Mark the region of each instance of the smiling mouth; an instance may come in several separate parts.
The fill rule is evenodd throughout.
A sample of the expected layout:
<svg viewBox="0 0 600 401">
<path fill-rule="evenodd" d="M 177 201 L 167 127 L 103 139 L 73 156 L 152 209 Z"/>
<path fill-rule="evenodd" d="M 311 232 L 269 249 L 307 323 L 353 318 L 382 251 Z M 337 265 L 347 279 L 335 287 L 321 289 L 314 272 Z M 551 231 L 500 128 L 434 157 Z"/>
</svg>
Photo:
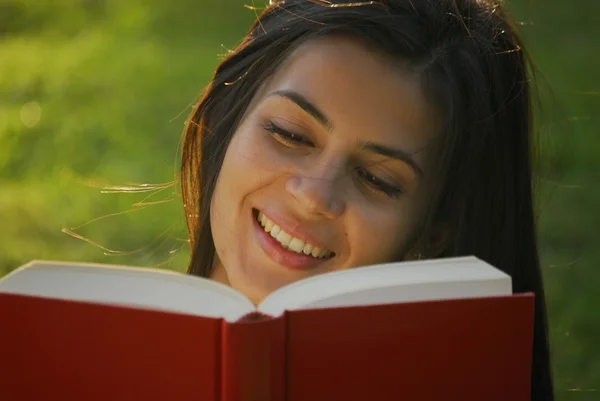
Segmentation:
<svg viewBox="0 0 600 401">
<path fill-rule="evenodd" d="M 317 259 L 321 259 L 325 260 L 330 259 L 336 254 L 329 250 L 321 248 L 295 237 L 281 229 L 278 225 L 265 216 L 262 212 L 255 209 L 253 211 L 255 218 L 264 231 L 277 241 L 285 250 L 299 254 L 312 257 Z"/>
</svg>

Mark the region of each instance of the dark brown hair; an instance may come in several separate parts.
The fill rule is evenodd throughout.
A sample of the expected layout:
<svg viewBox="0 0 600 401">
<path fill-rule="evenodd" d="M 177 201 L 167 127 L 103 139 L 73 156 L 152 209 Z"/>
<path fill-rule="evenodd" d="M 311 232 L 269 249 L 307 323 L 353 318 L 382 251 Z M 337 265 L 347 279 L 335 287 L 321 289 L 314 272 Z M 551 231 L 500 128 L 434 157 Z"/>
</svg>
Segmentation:
<svg viewBox="0 0 600 401">
<path fill-rule="evenodd" d="M 444 117 L 443 144 L 439 163 L 441 181 L 423 232 L 427 236 L 427 228 L 440 221 L 449 228 L 451 234 L 441 256 L 476 255 L 512 276 L 514 293 L 533 291 L 536 295 L 536 305 L 532 376 L 532 400 L 553 400 L 553 393 L 549 357 L 545 301 L 538 254 L 533 199 L 532 155 L 531 66 L 509 17 L 505 13 L 499 2 L 488 0 L 390 0 L 357 2 L 313 0 L 272 1 L 259 17 L 243 40 L 217 68 L 211 83 L 191 114 L 184 130 L 181 175 L 183 199 L 192 251 L 189 273 L 209 277 L 215 253 L 210 224 L 210 202 L 227 148 L 241 118 L 258 89 L 290 53 L 307 40 L 330 34 L 346 34 L 365 41 L 368 45 L 394 59 L 401 60 L 419 73 L 424 93 L 442 109 Z"/>
</svg>

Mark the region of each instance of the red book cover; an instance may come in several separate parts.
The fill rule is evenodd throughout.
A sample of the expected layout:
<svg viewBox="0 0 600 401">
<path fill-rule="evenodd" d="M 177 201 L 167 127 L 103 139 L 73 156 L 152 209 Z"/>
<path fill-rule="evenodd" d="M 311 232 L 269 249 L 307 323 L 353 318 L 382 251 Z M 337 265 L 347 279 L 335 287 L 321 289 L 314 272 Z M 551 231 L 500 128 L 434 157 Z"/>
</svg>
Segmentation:
<svg viewBox="0 0 600 401">
<path fill-rule="evenodd" d="M 530 379 L 533 326 L 533 294 L 502 297 L 440 301 L 432 301 L 364 307 L 298 311 L 287 314 L 286 360 L 287 366 L 286 400 L 343 400 L 348 401 L 371 400 L 401 400 L 424 401 L 454 400 L 469 401 L 530 401 Z"/>
<path fill-rule="evenodd" d="M 252 316 L 237 322 L 161 311 L 5 293 L 0 293 L 0 388 L 3 401 L 55 400 L 59 401 L 200 400 L 205 401 L 396 400 L 529 401 L 533 318 L 533 294 L 442 301 L 411 302 L 398 304 L 289 311 L 276 318 Z"/>
</svg>

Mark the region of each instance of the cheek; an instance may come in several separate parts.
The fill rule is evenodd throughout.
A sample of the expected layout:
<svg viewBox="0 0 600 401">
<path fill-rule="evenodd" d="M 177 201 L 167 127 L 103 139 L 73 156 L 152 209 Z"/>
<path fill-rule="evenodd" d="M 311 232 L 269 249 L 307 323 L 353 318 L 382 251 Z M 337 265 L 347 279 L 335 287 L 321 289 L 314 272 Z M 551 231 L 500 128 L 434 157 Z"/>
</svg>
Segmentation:
<svg viewBox="0 0 600 401">
<path fill-rule="evenodd" d="M 241 235 L 247 228 L 246 224 L 248 220 L 244 215 L 249 209 L 246 200 L 260 185 L 261 169 L 260 164 L 260 147 L 248 139 L 249 135 L 245 135 L 244 130 L 238 130 L 229 144 L 219 174 L 211 202 L 210 213 L 211 229 L 213 240 L 219 260 L 230 274 L 229 268 L 240 265 L 240 260 L 245 256 L 239 251 L 245 249 L 240 242 L 244 237 Z"/>
<path fill-rule="evenodd" d="M 215 223 L 227 227 L 231 232 L 236 219 L 240 213 L 245 212 L 244 206 L 248 198 L 278 178 L 282 170 L 282 161 L 278 159 L 265 139 L 269 139 L 259 131 L 260 128 L 254 127 L 249 123 L 240 126 L 229 144 L 217 182 L 211 203 L 211 221 L 214 231 Z"/>
<path fill-rule="evenodd" d="M 409 211 L 401 205 L 396 207 L 375 208 L 371 207 L 363 207 L 360 212 L 354 213 L 348 218 L 347 230 L 348 238 L 348 245 L 350 249 L 351 265 L 356 266 L 390 262 L 401 256 L 409 241 L 414 228 L 408 215 Z"/>
<path fill-rule="evenodd" d="M 228 198 L 223 201 L 232 201 L 231 195 L 234 193 L 239 193 L 243 192 L 252 186 L 252 182 L 262 175 L 261 171 L 264 170 L 264 157 L 261 157 L 261 148 L 257 141 L 252 140 L 252 132 L 249 132 L 241 127 L 232 139 L 228 147 L 219 176 L 215 193 L 215 198 Z M 218 207 L 221 203 L 221 199 L 212 199 Z"/>
<path fill-rule="evenodd" d="M 272 147 L 268 140 L 267 135 L 261 132 L 259 127 L 254 127 L 250 121 L 247 125 L 243 125 L 239 128 L 231 142 L 227 152 L 223 167 L 230 173 L 229 175 L 237 180 L 236 184 L 246 187 L 257 186 L 258 182 L 267 179 L 280 171 L 282 162 L 272 150 Z"/>
</svg>

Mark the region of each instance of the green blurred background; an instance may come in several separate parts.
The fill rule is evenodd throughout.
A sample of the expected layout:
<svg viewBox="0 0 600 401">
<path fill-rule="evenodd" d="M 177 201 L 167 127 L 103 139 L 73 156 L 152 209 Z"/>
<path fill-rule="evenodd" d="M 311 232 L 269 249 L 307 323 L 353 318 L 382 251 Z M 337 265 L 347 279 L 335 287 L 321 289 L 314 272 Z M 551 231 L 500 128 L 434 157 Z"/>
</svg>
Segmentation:
<svg viewBox="0 0 600 401">
<path fill-rule="evenodd" d="M 189 253 L 178 188 L 173 183 L 178 163 L 178 143 L 185 119 L 223 53 L 237 44 L 256 15 L 244 6 L 253 0 L 0 0 L 0 276 L 32 259 L 55 259 L 150 266 L 184 271 Z M 512 0 L 508 4 L 540 73 L 539 79 L 544 113 L 540 113 L 542 172 L 540 223 L 543 264 L 549 308 L 557 400 L 600 400 L 600 247 L 592 243 L 600 218 L 600 146 L 598 109 L 600 105 L 600 2 L 596 0 Z M 265 0 L 255 0 L 255 6 L 264 6 Z"/>
</svg>

